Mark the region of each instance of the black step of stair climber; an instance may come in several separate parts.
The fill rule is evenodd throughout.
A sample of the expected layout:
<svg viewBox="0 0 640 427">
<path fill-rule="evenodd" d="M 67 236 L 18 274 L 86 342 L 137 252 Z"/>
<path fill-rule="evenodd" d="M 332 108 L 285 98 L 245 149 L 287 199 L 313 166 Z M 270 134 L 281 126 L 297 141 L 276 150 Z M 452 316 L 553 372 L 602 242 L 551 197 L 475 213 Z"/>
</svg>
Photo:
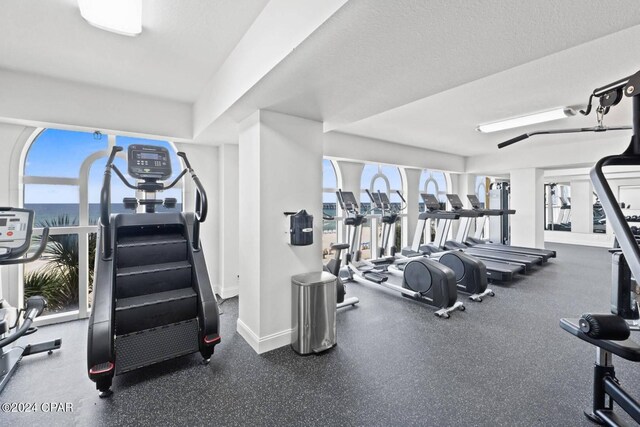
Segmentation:
<svg viewBox="0 0 640 427">
<path fill-rule="evenodd" d="M 161 226 L 154 225 L 131 227 L 121 227 L 116 230 L 115 260 L 117 268 L 115 278 L 115 344 L 117 373 L 123 373 L 136 368 L 198 351 L 198 296 L 192 285 L 192 266 L 189 256 L 185 231 L 181 224 L 169 224 Z"/>
</svg>

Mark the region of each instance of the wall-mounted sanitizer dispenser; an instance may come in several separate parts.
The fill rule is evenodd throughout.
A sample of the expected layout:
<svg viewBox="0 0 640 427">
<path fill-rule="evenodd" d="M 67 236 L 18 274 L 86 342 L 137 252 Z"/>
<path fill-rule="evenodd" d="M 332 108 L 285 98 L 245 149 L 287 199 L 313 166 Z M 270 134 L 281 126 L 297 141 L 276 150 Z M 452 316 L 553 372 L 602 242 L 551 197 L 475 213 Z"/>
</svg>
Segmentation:
<svg viewBox="0 0 640 427">
<path fill-rule="evenodd" d="M 291 212 L 286 212 L 285 215 L 289 215 L 290 227 L 289 225 L 290 244 L 294 246 L 304 246 L 313 244 L 313 216 L 303 209 L 295 213 Z"/>
</svg>

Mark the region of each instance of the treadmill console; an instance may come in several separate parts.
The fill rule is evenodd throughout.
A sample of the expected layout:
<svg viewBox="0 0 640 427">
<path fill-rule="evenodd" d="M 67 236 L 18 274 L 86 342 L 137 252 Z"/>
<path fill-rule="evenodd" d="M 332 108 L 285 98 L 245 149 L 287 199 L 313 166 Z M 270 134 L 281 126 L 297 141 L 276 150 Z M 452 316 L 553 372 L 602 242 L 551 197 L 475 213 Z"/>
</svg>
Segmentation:
<svg viewBox="0 0 640 427">
<path fill-rule="evenodd" d="M 481 209 L 481 204 L 477 196 L 475 195 L 467 195 L 468 199 L 474 209 Z"/>
<path fill-rule="evenodd" d="M 439 200 L 435 197 L 435 195 L 427 193 L 421 193 L 421 196 L 426 207 L 428 211 L 439 210 L 440 208 L 440 204 Z"/>
<path fill-rule="evenodd" d="M 387 194 L 382 192 L 376 192 L 374 193 L 370 193 L 373 200 L 372 200 L 377 209 L 389 209 L 390 207 L 390 200 Z"/>
<path fill-rule="evenodd" d="M 137 145 L 130 145 L 128 149 L 128 172 L 133 178 L 140 179 L 165 180 L 169 178 L 172 172 L 171 167 L 171 162 L 169 152 L 167 148 L 156 146 L 135 144 Z"/>
<path fill-rule="evenodd" d="M 357 201 L 353 192 L 337 192 L 338 196 L 338 199 L 341 200 L 344 205 L 343 207 L 346 211 L 353 210 L 357 211 L 358 209 L 358 205 Z"/>
<path fill-rule="evenodd" d="M 34 213 L 32 210 L 13 208 L 0 208 L 0 259 L 11 257 L 12 258 L 18 257 L 29 251 Z"/>
<path fill-rule="evenodd" d="M 457 210 L 463 209 L 464 208 L 463 204 L 461 200 L 457 194 L 447 194 L 447 196 L 448 200 L 451 205 L 452 209 Z"/>
</svg>

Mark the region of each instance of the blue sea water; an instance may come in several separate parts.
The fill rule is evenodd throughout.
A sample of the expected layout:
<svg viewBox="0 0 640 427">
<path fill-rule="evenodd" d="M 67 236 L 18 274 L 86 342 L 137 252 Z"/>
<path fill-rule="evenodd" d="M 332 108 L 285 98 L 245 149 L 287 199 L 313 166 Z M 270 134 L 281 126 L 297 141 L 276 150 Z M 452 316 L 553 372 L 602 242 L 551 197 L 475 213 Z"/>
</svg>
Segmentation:
<svg viewBox="0 0 640 427">
<path fill-rule="evenodd" d="M 62 203 L 58 204 L 50 203 L 41 203 L 39 204 L 25 204 L 24 208 L 34 210 L 35 214 L 35 227 L 41 227 L 46 222 L 54 220 L 64 215 L 68 216 L 70 220 L 70 225 L 79 225 L 79 204 L 75 203 Z M 100 203 L 91 203 L 89 206 L 89 214 L 90 224 L 96 224 L 100 215 Z M 119 203 L 113 203 L 111 209 L 111 213 L 130 213 L 133 211 L 125 209 L 123 204 Z M 177 204 L 174 209 L 167 209 L 161 206 L 157 207 L 157 212 L 180 212 L 182 208 L 182 204 Z"/>
</svg>

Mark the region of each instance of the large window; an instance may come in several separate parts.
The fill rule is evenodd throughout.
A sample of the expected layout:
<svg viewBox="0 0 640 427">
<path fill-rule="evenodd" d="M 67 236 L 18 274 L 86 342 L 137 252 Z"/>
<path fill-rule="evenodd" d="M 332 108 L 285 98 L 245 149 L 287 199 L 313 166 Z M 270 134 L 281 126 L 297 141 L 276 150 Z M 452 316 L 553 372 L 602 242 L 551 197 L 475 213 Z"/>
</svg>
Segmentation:
<svg viewBox="0 0 640 427">
<path fill-rule="evenodd" d="M 360 197 L 361 205 L 361 212 L 367 216 L 368 220 L 366 224 L 362 226 L 362 239 L 361 244 L 362 258 L 367 259 L 374 258 L 378 255 L 371 249 L 378 248 L 384 243 L 381 241 L 382 235 L 382 221 L 381 223 L 382 212 L 372 209 L 372 204 L 366 190 L 375 193 L 379 192 L 387 194 L 391 202 L 393 210 L 400 212 L 402 218 L 406 217 L 406 212 L 404 211 L 406 207 L 398 193 L 403 194 L 403 184 L 401 172 L 398 167 L 378 164 L 366 164 L 363 169 L 361 177 L 361 193 Z M 402 221 L 397 223 L 396 233 L 391 235 L 387 248 L 394 246 L 397 248 L 402 248 Z"/>
<path fill-rule="evenodd" d="M 421 172 L 419 187 L 419 192 L 432 194 L 436 196 L 440 202 L 442 210 L 446 208 L 447 198 L 446 196 L 449 191 L 449 176 L 443 172 L 434 170 L 425 169 Z M 430 221 L 425 229 L 425 233 L 422 237 L 422 243 L 431 242 L 435 236 L 436 226 L 435 221 Z M 421 212 L 425 211 L 424 203 L 421 197 L 419 199 L 419 209 Z"/>
<path fill-rule="evenodd" d="M 479 200 L 482 208 L 486 207 L 487 197 L 487 176 L 475 176 L 475 193 Z"/>
<path fill-rule="evenodd" d="M 330 248 L 332 244 L 339 243 L 338 234 L 338 225 L 341 218 L 338 211 L 336 192 L 338 188 L 338 177 L 334 163 L 330 160 L 324 158 L 323 163 L 323 212 L 327 218 L 331 217 L 334 219 L 323 219 L 323 239 L 322 243 L 323 257 L 323 264 L 328 263 L 332 256 Z"/>
<path fill-rule="evenodd" d="M 181 171 L 181 165 L 171 144 L 166 141 L 157 141 L 93 133 L 46 129 L 37 133 L 28 147 L 24 162 L 22 181 L 23 185 L 22 199 L 24 207 L 35 210 L 35 240 L 40 235 L 43 227 L 51 227 L 49 242 L 44 255 L 39 261 L 25 265 L 23 291 L 25 298 L 37 294 L 45 296 L 49 303 L 47 315 L 55 315 L 59 321 L 87 317 L 90 310 L 96 235 L 99 212 L 99 197 L 106 160 L 113 145 L 124 146 L 115 163 L 126 176 L 126 149 L 132 143 L 159 145 L 168 148 L 172 156 L 173 178 Z M 112 179 L 112 213 L 125 212 L 121 198 L 136 196 L 113 174 Z M 158 197 L 173 197 L 178 200 L 177 211 L 182 207 L 182 182 L 175 188 L 164 193 Z"/>
<path fill-rule="evenodd" d="M 424 192 L 435 195 L 441 203 L 446 203 L 447 200 L 446 195 L 449 189 L 447 176 L 444 172 L 424 169 L 426 170 L 421 171 L 420 184 L 419 188 L 421 193 Z"/>
</svg>

